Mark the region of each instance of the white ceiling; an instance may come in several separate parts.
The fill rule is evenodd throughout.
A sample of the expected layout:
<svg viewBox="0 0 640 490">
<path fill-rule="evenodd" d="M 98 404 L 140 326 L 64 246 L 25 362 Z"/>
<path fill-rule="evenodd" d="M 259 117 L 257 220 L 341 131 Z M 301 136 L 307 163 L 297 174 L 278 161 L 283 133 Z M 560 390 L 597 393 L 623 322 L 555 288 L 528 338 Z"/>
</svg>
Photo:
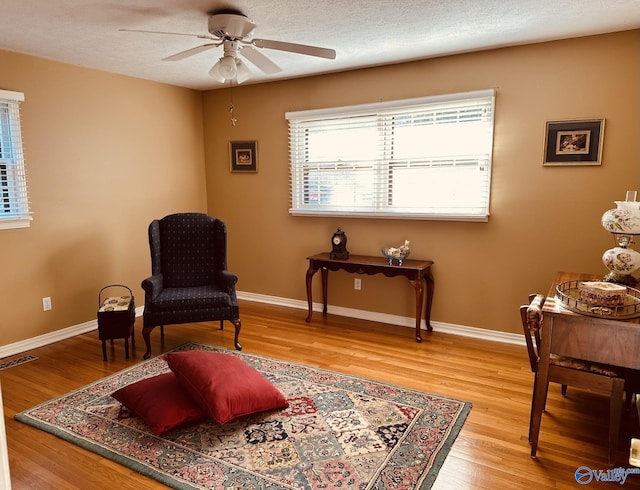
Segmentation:
<svg viewBox="0 0 640 490">
<path fill-rule="evenodd" d="M 236 0 L 0 0 L 0 49 L 22 53 L 67 63 L 200 90 L 223 87 L 208 76 L 208 71 L 222 54 L 222 46 L 181 61 L 160 61 L 165 57 L 207 42 L 196 37 L 122 32 L 120 28 L 200 34 L 207 34 L 207 13 L 224 8 L 239 10 L 258 25 L 253 35 L 258 38 L 314 45 L 337 50 L 336 60 L 330 60 L 266 49 L 261 51 L 282 68 L 282 72 L 266 76 L 249 63 L 253 73 L 247 84 L 426 58 L 458 53 L 640 28 L 640 0 Z"/>
</svg>

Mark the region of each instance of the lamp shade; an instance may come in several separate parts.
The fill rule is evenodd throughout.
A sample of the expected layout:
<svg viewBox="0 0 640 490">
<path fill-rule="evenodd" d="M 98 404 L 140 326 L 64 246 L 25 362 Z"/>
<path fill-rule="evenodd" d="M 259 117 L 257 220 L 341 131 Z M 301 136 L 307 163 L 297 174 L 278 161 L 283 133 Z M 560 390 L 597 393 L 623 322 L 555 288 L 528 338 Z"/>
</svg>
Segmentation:
<svg viewBox="0 0 640 490">
<path fill-rule="evenodd" d="M 226 79 L 231 79 L 235 78 L 237 71 L 235 58 L 228 56 L 224 56 L 219 63 L 219 73 Z"/>
<path fill-rule="evenodd" d="M 244 64 L 239 58 L 236 63 L 237 72 L 236 73 L 236 83 L 240 84 L 249 79 L 251 75 L 251 71 L 249 69 L 246 64 Z"/>
<path fill-rule="evenodd" d="M 222 75 L 220 72 L 220 61 L 219 61 L 214 64 L 214 65 L 209 72 L 209 75 L 215 80 L 220 83 L 224 83 L 226 80 Z"/>
<path fill-rule="evenodd" d="M 217 62 L 214 65 L 209 72 L 209 75 L 217 81 L 224 84 L 226 81 L 235 79 L 238 84 L 242 83 L 250 78 L 251 72 L 249 68 L 239 59 L 228 56 L 224 56 Z"/>
</svg>

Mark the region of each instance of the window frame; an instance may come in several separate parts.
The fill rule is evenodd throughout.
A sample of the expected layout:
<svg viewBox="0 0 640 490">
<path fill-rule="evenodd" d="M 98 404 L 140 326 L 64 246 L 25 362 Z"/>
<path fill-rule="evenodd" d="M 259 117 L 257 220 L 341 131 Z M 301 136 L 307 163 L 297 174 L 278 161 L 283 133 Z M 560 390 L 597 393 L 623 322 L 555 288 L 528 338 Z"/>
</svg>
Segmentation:
<svg viewBox="0 0 640 490">
<path fill-rule="evenodd" d="M 464 221 L 488 221 L 490 209 L 491 174 L 495 120 L 495 89 L 475 91 L 357 105 L 284 113 L 289 125 L 290 169 L 290 204 L 289 213 L 294 216 L 323 216 Z M 389 157 L 388 147 L 396 144 L 390 142 L 385 128 L 389 119 L 400 120 L 400 116 L 412 111 L 416 113 L 452 108 L 461 113 L 466 104 L 484 107 L 480 122 L 484 146 L 482 152 L 475 154 L 472 160 L 462 153 L 446 160 L 450 169 L 459 168 L 473 160 L 474 167 L 483 174 L 478 176 L 474 185 L 482 194 L 477 196 L 478 203 L 457 210 L 451 205 L 424 207 L 419 211 L 412 206 L 398 210 L 388 198 L 393 191 L 393 172 L 397 171 L 402 160 Z M 339 205 L 309 203 L 309 178 L 322 169 L 331 172 L 331 166 L 335 165 L 334 171 L 348 171 L 343 162 L 330 160 L 321 161 L 314 156 L 310 141 L 320 126 L 324 125 L 339 134 L 337 127 L 344 123 L 349 129 L 358 127 L 357 118 L 363 121 L 370 119 L 377 120 L 376 132 L 376 147 L 384 148 L 372 162 L 376 169 L 359 171 L 355 166 L 368 161 L 366 156 L 353 159 L 353 172 L 347 181 L 356 187 L 359 179 L 374 175 L 375 183 L 369 193 L 372 204 L 358 208 L 357 204 L 348 210 L 349 205 L 339 201 Z M 412 172 L 435 171 L 438 161 L 432 154 L 414 157 L 415 162 L 406 166 L 409 179 Z M 341 189 L 341 185 L 330 183 L 328 193 Z M 444 123 L 439 122 L 428 126 L 432 128 L 444 128 Z M 363 122 L 372 126 L 376 123 Z M 463 126 L 458 120 L 457 127 Z M 320 188 L 318 194 L 324 193 Z M 382 176 L 386 172 L 389 177 Z"/>
<path fill-rule="evenodd" d="M 4 115 L 4 121 L 0 123 L 0 230 L 23 228 L 29 227 L 32 220 L 29 203 L 21 124 L 20 109 L 20 103 L 24 101 L 25 97 L 23 93 L 4 90 L 0 90 L 0 104 L 8 111 Z M 4 151 L 2 146 L 9 149 Z"/>
</svg>

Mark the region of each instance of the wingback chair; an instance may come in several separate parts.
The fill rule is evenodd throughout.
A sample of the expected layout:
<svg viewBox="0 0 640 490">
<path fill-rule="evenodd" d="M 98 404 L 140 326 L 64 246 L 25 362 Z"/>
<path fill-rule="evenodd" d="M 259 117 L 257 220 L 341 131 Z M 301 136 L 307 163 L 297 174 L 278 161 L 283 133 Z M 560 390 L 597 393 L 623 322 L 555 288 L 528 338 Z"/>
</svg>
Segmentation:
<svg viewBox="0 0 640 490">
<path fill-rule="evenodd" d="M 226 245 L 226 226 L 223 221 L 201 213 L 177 213 L 151 222 L 148 229 L 151 258 L 152 275 L 142 281 L 145 297 L 142 334 L 146 345 L 145 360 L 151 356 L 150 333 L 156 326 L 160 326 L 163 334 L 164 325 L 211 321 L 219 321 L 222 330 L 224 320 L 228 320 L 235 325 L 234 345 L 237 350 L 243 349 L 238 340 L 241 324 L 235 287 L 238 277 L 227 270 Z"/>
</svg>

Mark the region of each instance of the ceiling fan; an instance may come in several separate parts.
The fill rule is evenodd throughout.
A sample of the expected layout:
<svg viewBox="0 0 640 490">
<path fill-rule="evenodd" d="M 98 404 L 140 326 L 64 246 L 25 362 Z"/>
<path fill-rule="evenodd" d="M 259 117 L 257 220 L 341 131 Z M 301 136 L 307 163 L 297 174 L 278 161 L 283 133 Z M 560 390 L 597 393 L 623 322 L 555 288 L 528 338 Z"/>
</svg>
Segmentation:
<svg viewBox="0 0 640 490">
<path fill-rule="evenodd" d="M 238 55 L 241 55 L 266 74 L 272 74 L 281 71 L 280 67 L 258 50 L 253 48 L 264 48 L 296 53 L 334 60 L 336 56 L 335 50 L 313 46 L 265 39 L 249 39 L 256 25 L 243 14 L 237 11 L 222 11 L 210 15 L 208 21 L 208 30 L 210 34 L 202 35 L 184 33 L 136 30 L 132 29 L 119 29 L 123 31 L 189 36 L 212 41 L 167 57 L 162 61 L 178 61 L 219 46 L 223 46 L 223 55 L 213 66 L 209 72 L 210 76 L 222 84 L 231 79 L 240 84 L 250 78 L 251 71 Z"/>
</svg>

